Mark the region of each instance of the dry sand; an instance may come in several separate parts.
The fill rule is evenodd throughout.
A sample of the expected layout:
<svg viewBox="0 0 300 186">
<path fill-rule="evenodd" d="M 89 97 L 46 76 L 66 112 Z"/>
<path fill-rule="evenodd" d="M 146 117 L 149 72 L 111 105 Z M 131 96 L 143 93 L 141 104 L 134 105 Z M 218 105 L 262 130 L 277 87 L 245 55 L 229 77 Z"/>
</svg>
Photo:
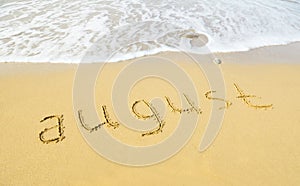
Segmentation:
<svg viewBox="0 0 300 186">
<path fill-rule="evenodd" d="M 48 64 L 4 63 L 0 64 L 0 185 L 150 185 L 300 185 L 300 116 L 300 99 L 298 98 L 300 91 L 299 73 L 300 69 L 300 60 L 291 54 L 290 58 L 282 53 L 282 62 L 287 61 L 291 63 L 280 63 L 280 56 L 265 51 L 280 51 L 277 47 L 269 47 L 248 52 L 233 54 L 217 54 L 224 62 L 219 66 L 223 73 L 226 86 L 227 97 L 233 104 L 227 109 L 221 130 L 214 142 L 205 152 L 198 151 L 200 140 L 203 135 L 210 113 L 211 101 L 205 98 L 204 93 L 210 89 L 201 71 L 192 63 L 181 61 L 174 53 L 160 54 L 174 57 L 183 69 L 191 76 L 199 92 L 200 105 L 203 113 L 196 129 L 191 139 L 183 149 L 170 159 L 155 165 L 143 167 L 133 167 L 116 164 L 103 158 L 91 149 L 81 135 L 78 129 L 73 111 L 72 100 L 72 89 L 77 65 L 57 64 Z M 128 62 L 121 62 L 106 65 L 96 86 L 96 108 L 101 111 L 101 105 L 107 105 L 112 118 L 115 119 L 112 109 L 110 94 L 113 82 L 117 74 Z M 106 129 L 124 142 L 139 145 L 155 143 L 171 134 L 177 122 L 179 116 L 174 113 L 168 113 L 164 132 L 160 134 L 144 137 L 121 126 L 116 129 Z M 140 99 L 150 99 L 156 96 L 165 96 L 176 97 L 177 92 L 162 81 L 155 79 L 147 79 L 136 86 L 130 96 L 129 102 Z M 54 120 L 40 123 L 41 119 L 52 114 L 64 115 L 64 131 L 65 139 L 57 143 L 43 144 L 39 139 L 39 133 L 46 128 L 55 124 Z M 252 99 L 253 103 L 262 104 L 272 103 L 274 108 L 269 110 L 251 108 L 238 98 L 238 93 L 235 89 L 234 83 L 238 84 L 245 92 L 259 96 L 261 99 Z M 280 49 L 296 51 L 297 47 L 292 45 Z M 56 136 L 55 132 L 50 136 Z M 277 63 L 268 63 L 273 61 Z"/>
</svg>

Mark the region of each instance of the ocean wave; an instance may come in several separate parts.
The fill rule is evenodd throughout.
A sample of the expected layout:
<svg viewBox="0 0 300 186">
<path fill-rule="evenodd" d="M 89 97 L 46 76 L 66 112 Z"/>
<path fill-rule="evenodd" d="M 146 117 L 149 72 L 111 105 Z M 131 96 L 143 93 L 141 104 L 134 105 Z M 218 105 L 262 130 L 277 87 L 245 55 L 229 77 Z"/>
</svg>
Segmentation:
<svg viewBox="0 0 300 186">
<path fill-rule="evenodd" d="M 121 1 L 97 0 L 84 1 L 80 0 L 54 0 L 44 1 L 40 0 L 28 1 L 18 1 L 6 0 L 0 2 L 1 11 L 0 16 L 0 62 L 57 62 L 78 63 L 84 59 L 98 62 L 109 61 L 113 62 L 166 51 L 187 50 L 197 53 L 206 52 L 220 52 L 243 51 L 262 46 L 285 44 L 296 41 L 300 41 L 300 2 L 295 0 L 267 0 L 263 1 L 255 0 L 230 1 L 220 0 L 190 0 L 182 2 L 167 0 L 154 1 L 130 0 Z M 204 43 L 206 48 L 203 48 Z"/>
</svg>

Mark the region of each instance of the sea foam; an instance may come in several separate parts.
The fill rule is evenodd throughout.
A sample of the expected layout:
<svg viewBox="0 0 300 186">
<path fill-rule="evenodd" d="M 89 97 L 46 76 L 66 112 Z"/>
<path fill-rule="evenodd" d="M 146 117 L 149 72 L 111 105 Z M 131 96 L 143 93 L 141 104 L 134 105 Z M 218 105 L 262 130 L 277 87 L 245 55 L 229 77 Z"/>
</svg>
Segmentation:
<svg viewBox="0 0 300 186">
<path fill-rule="evenodd" d="M 77 63 L 85 59 L 95 62 L 108 61 L 113 62 L 166 51 L 176 51 L 184 48 L 196 53 L 207 52 L 220 52 L 243 51 L 262 46 L 285 44 L 296 41 L 300 41 L 300 2 L 296 0 L 243 0 L 239 1 L 229 0 L 189 0 L 185 1 L 157 0 L 124 0 L 120 1 L 98 0 L 83 1 L 79 0 L 49 0 L 17 1 L 0 1 L 0 62 L 54 62 Z M 193 46 L 192 38 L 188 36 L 198 35 L 207 37 L 205 51 L 202 46 Z"/>
</svg>

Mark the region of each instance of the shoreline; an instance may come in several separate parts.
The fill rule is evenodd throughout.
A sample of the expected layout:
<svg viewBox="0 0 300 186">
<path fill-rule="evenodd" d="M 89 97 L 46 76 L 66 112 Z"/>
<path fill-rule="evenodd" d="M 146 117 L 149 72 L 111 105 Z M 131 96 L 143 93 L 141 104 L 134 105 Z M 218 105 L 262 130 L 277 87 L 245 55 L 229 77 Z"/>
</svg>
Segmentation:
<svg viewBox="0 0 300 186">
<path fill-rule="evenodd" d="M 233 57 L 231 56 L 238 56 L 238 57 L 243 59 L 243 63 L 255 63 L 256 59 L 254 62 L 249 61 L 249 59 L 245 59 L 245 56 L 251 55 L 256 57 L 259 55 L 258 57 L 268 55 L 267 57 L 273 59 L 271 60 L 263 60 L 264 63 L 298 63 L 300 62 L 299 55 L 297 52 L 300 48 L 300 41 L 296 41 L 287 44 L 271 45 L 258 47 L 244 51 L 217 52 L 212 53 L 212 55 L 222 58 L 225 58 L 227 62 L 232 63 L 238 63 L 235 60 L 231 61 Z M 153 56 L 167 55 L 170 54 L 170 55 L 178 53 L 179 52 L 169 51 L 165 51 L 154 54 L 138 57 L 130 59 L 121 60 L 116 62 L 105 62 L 108 63 L 120 63 L 146 57 Z M 81 63 L 79 62 L 72 63 L 70 62 L 0 62 L 0 64 L 14 63 L 29 64 L 57 64 L 76 65 Z M 289 59 L 285 61 L 282 59 L 278 59 L 278 56 L 281 56 L 281 58 L 287 58 Z M 98 63 L 105 63 L 103 62 L 91 62 L 91 64 Z M 203 54 L 206 55 L 208 54 Z"/>
</svg>

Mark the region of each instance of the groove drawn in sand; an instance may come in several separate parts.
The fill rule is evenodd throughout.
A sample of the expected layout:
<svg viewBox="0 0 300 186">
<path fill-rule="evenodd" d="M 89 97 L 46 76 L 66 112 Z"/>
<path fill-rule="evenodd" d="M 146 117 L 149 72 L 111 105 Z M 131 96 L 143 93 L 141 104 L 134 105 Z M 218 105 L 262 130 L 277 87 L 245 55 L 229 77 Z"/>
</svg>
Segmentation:
<svg viewBox="0 0 300 186">
<path fill-rule="evenodd" d="M 115 130 L 118 126 L 119 127 L 120 124 L 117 122 L 112 122 L 106 107 L 107 106 L 103 105 L 102 108 L 104 116 L 105 119 L 108 127 L 113 127 Z"/>
<path fill-rule="evenodd" d="M 49 128 L 45 128 L 44 130 L 39 133 L 39 137 L 40 141 L 41 141 L 45 144 L 52 143 L 50 142 L 55 142 L 57 143 L 65 139 L 64 132 L 63 120 L 64 120 L 63 115 L 50 115 L 52 116 L 48 116 L 41 120 L 40 123 L 41 123 L 49 119 L 57 119 L 57 123 L 56 125 Z M 57 128 L 58 128 L 58 137 L 55 138 L 45 139 L 44 134 L 49 131 L 54 129 Z"/>
<path fill-rule="evenodd" d="M 162 129 L 165 125 L 165 121 L 161 119 L 161 118 L 155 107 L 150 103 L 144 100 L 137 100 L 139 101 L 135 101 L 132 106 L 132 111 L 138 119 L 148 119 L 153 118 L 158 124 L 158 128 L 152 131 L 147 132 L 142 134 L 141 136 L 147 136 L 157 134 L 163 131 L 162 130 Z M 143 103 L 149 108 L 152 113 L 151 115 L 146 115 L 139 113 L 136 109 L 137 104 L 140 104 L 138 103 Z"/>
<path fill-rule="evenodd" d="M 181 113 L 185 112 L 190 113 L 194 111 L 198 114 L 202 114 L 202 113 L 201 109 L 196 107 L 193 101 L 185 94 L 183 94 L 187 102 L 191 107 L 190 108 L 186 108 L 186 109 L 176 107 L 175 105 L 168 96 L 165 96 L 166 101 L 168 105 L 172 110 L 172 112 L 177 112 L 181 114 Z"/>
<path fill-rule="evenodd" d="M 152 118 L 158 124 L 157 128 L 151 131 L 147 132 L 141 134 L 142 137 L 162 133 L 162 130 L 166 123 L 162 118 L 154 106 L 150 103 L 143 99 L 136 101 L 132 104 L 131 110 L 134 115 L 139 119 L 143 119 L 144 120 Z M 82 112 L 82 110 L 78 110 L 78 117 L 81 124 L 84 129 L 90 132 L 98 131 L 103 125 L 107 125 L 107 127 L 112 127 L 115 129 L 120 126 L 119 122 L 112 122 L 106 107 L 107 106 L 103 105 L 102 110 L 105 120 L 103 123 L 98 124 L 93 127 L 85 122 Z M 194 102 L 185 94 L 183 94 L 186 101 L 190 107 L 185 109 L 177 107 L 168 96 L 164 96 L 167 104 L 171 109 L 172 112 L 176 112 L 180 114 L 187 113 L 195 112 L 198 114 L 202 114 L 201 108 L 196 106 Z M 264 105 L 260 105 L 252 104 L 249 98 L 259 98 L 258 96 L 245 94 L 241 88 L 236 84 L 234 82 L 234 85 L 239 94 L 236 98 L 242 99 L 244 103 L 245 103 L 250 107 L 257 109 L 264 109 L 273 108 L 273 104 Z M 207 91 L 204 95 L 209 100 L 215 100 L 225 102 L 225 106 L 219 108 L 219 110 L 228 109 L 233 103 L 225 99 L 212 96 L 212 94 L 217 92 L 216 91 Z M 150 113 L 147 114 L 139 112 L 136 105 L 143 104 L 149 109 Z M 41 140 L 43 140 L 42 135 L 44 132 L 58 126 L 54 126 L 54 127 L 47 129 L 40 135 Z M 50 139 L 50 141 L 55 141 L 60 139 Z M 62 123 L 63 118 L 60 122 Z M 49 143 L 48 141 L 44 143 Z M 60 131 L 63 129 L 59 129 Z M 51 116 L 54 117 L 56 116 Z"/>
<path fill-rule="evenodd" d="M 265 109 L 265 110 L 269 108 L 271 109 L 273 108 L 273 104 L 264 105 L 260 105 L 252 104 L 250 100 L 248 99 L 251 98 L 261 98 L 254 95 L 249 95 L 245 94 L 241 88 L 236 84 L 234 82 L 234 85 L 239 94 L 239 96 L 237 96 L 237 98 L 242 99 L 244 103 L 245 103 L 250 107 L 257 109 Z"/>
<path fill-rule="evenodd" d="M 142 138 L 144 136 L 148 136 L 156 134 L 163 132 L 163 130 L 162 130 L 166 123 L 165 122 L 160 115 L 155 107 L 150 103 L 144 100 L 138 100 L 133 103 L 131 108 L 132 112 L 138 119 L 142 119 L 144 120 L 152 118 L 156 122 L 157 122 L 158 126 L 157 128 L 151 131 L 147 132 L 141 134 Z M 90 132 L 94 132 L 101 128 L 104 125 L 108 125 L 106 126 L 116 128 L 120 125 L 119 122 L 112 122 L 106 107 L 104 104 L 102 107 L 103 114 L 105 119 L 105 121 L 99 124 L 95 125 L 87 124 L 84 119 L 82 110 L 78 110 L 78 115 L 79 121 L 82 127 L 86 130 Z M 169 97 L 165 96 L 167 102 L 174 112 L 178 112 L 181 114 L 185 112 L 189 113 L 194 112 L 198 113 L 196 114 L 201 114 L 202 112 L 200 108 L 196 107 L 194 102 L 185 94 L 183 94 L 185 98 L 185 99 L 190 106 L 190 108 L 182 109 L 176 108 Z M 151 113 L 149 114 L 140 113 L 137 109 L 137 104 L 144 104 L 148 108 Z M 93 126 L 95 127 L 90 127 Z"/>
<path fill-rule="evenodd" d="M 82 112 L 82 110 L 79 110 L 78 113 L 78 117 L 82 127 L 87 130 L 87 131 L 92 132 L 96 131 L 102 127 L 100 126 L 107 124 L 104 122 L 99 124 L 91 128 L 88 124 L 85 123 L 84 118 Z"/>
<path fill-rule="evenodd" d="M 194 102 L 185 94 L 183 94 L 186 100 L 191 107 L 191 108 L 185 110 L 189 113 L 194 111 L 198 114 L 201 114 L 202 113 L 201 109 L 196 107 Z"/>
<path fill-rule="evenodd" d="M 172 112 L 177 112 L 181 114 L 183 111 L 183 109 L 181 109 L 175 106 L 173 102 L 171 101 L 169 97 L 165 96 L 166 101 L 168 105 L 172 110 Z"/>
<path fill-rule="evenodd" d="M 226 100 L 221 98 L 212 97 L 210 96 L 211 94 L 217 92 L 215 91 L 209 91 L 205 93 L 205 97 L 210 100 L 216 100 L 225 102 L 225 106 L 224 107 L 220 107 L 219 110 L 224 109 L 228 109 L 232 104 L 232 102 Z"/>
<path fill-rule="evenodd" d="M 78 117 L 81 124 L 83 128 L 90 132 L 90 133 L 96 131 L 102 127 L 100 126 L 107 125 L 109 127 L 113 127 L 115 130 L 120 124 L 117 122 L 112 122 L 106 107 L 104 104 L 102 107 L 103 114 L 105 119 L 105 122 L 100 123 L 93 127 L 90 127 L 90 125 L 86 124 L 84 120 L 83 113 L 82 115 L 82 110 L 78 110 Z"/>
</svg>

